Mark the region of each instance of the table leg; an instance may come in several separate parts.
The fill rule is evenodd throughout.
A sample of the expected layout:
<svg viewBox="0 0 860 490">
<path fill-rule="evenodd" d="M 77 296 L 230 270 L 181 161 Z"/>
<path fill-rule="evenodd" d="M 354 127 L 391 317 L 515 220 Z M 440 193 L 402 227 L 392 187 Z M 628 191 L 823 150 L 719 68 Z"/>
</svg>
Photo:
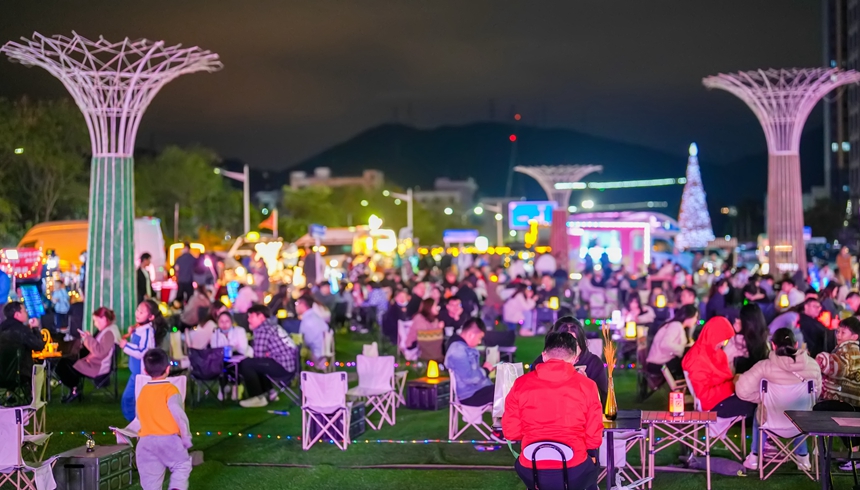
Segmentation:
<svg viewBox="0 0 860 490">
<path fill-rule="evenodd" d="M 615 470 L 614 466 L 614 433 L 611 431 L 606 431 L 607 455 L 606 469 L 607 473 L 606 478 L 607 484 L 606 486 L 607 490 L 612 490 L 614 483 L 614 474 Z"/>
<path fill-rule="evenodd" d="M 648 474 L 652 479 L 648 483 L 648 488 L 651 489 L 652 487 L 653 479 L 655 476 L 655 435 L 654 424 L 652 423 L 648 425 L 648 441 L 649 445 L 648 468 L 649 473 Z"/>
<path fill-rule="evenodd" d="M 830 471 L 829 462 L 827 456 L 826 441 L 826 436 L 821 436 L 818 438 L 819 452 L 819 466 L 821 469 L 820 481 L 822 490 L 828 490 L 829 486 L 829 481 Z"/>
<path fill-rule="evenodd" d="M 710 450 L 711 444 L 710 440 L 710 436 L 709 425 L 705 424 L 705 444 L 704 451 L 705 449 L 706 467 L 706 471 L 707 489 L 711 490 L 711 471 Z"/>
</svg>

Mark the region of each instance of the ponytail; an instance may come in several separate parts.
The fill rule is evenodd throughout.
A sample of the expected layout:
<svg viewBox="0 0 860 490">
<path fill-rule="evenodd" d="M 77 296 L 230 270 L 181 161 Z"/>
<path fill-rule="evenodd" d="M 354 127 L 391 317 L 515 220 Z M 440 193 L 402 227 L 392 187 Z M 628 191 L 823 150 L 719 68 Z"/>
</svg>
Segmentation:
<svg viewBox="0 0 860 490">
<path fill-rule="evenodd" d="M 793 361 L 796 361 L 796 355 L 799 350 L 795 347 L 796 341 L 793 331 L 788 328 L 779 328 L 774 333 L 772 338 L 775 348 L 775 353 L 779 356 L 791 357 Z"/>
</svg>

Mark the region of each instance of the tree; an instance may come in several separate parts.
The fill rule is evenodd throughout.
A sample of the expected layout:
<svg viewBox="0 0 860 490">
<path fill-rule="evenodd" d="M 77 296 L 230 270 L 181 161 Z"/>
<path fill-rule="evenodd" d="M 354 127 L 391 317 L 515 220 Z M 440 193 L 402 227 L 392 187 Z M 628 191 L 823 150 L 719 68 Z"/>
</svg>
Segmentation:
<svg viewBox="0 0 860 490">
<path fill-rule="evenodd" d="M 813 236 L 824 237 L 829 241 L 836 239 L 842 240 L 841 233 L 845 224 L 846 210 L 844 206 L 831 199 L 818 199 L 812 207 L 805 211 L 804 216 L 804 221 L 811 229 Z"/>
<path fill-rule="evenodd" d="M 675 240 L 676 247 L 682 250 L 690 248 L 702 248 L 714 239 L 714 235 L 706 201 L 706 196 L 703 186 L 697 156 L 698 151 L 695 143 L 690 145 L 685 187 L 683 191 L 679 217 L 679 224 L 680 230 Z"/>
</svg>

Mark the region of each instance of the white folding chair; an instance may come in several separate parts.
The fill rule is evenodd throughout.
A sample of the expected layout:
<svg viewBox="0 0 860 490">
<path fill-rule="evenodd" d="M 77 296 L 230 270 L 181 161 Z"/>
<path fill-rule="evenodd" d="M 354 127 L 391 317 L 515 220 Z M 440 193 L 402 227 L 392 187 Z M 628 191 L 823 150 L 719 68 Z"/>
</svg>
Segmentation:
<svg viewBox="0 0 860 490">
<path fill-rule="evenodd" d="M 746 428 L 743 415 L 738 417 L 724 418 L 717 417 L 715 424 L 708 424 L 707 428 L 710 438 L 710 447 L 705 449 L 709 451 L 712 446 L 718 441 L 722 442 L 726 448 L 731 453 L 743 463 L 746 456 Z M 699 411 L 703 411 L 700 401 L 696 395 L 692 385 L 689 380 L 688 372 L 684 370 L 684 377 L 689 394 L 693 397 L 694 410 Z M 728 436 L 728 432 L 736 423 L 740 423 L 741 431 L 741 436 L 739 444 L 732 441 Z"/>
<path fill-rule="evenodd" d="M 798 444 L 805 444 L 809 436 L 803 435 L 785 415 L 785 411 L 811 411 L 815 402 L 814 381 L 810 380 L 790 385 L 778 385 L 770 382 L 766 379 L 762 379 L 760 387 L 761 396 L 759 433 L 757 450 L 760 479 L 764 480 L 771 476 L 776 469 L 788 460 L 792 461 L 810 478 L 815 482 L 818 478 L 817 458 L 810 458 L 815 466 L 815 475 L 801 466 L 798 457 L 794 452 L 794 439 L 803 436 Z M 777 449 L 777 454 L 772 457 L 764 458 L 764 434 Z M 766 473 L 766 466 L 772 466 L 770 471 Z"/>
<path fill-rule="evenodd" d="M 616 478 L 620 477 L 628 484 L 647 477 L 646 466 L 647 431 L 643 429 L 619 433 L 614 434 L 614 465 L 616 472 Z M 607 442 L 604 431 L 604 437 L 599 450 L 599 463 L 602 468 L 601 472 L 598 477 L 597 483 L 601 483 L 606 477 L 607 452 L 606 447 Z M 639 450 L 640 466 L 638 470 L 627 463 L 627 453 L 638 445 Z"/>
<path fill-rule="evenodd" d="M 404 392 L 407 383 L 407 379 L 408 371 L 395 371 L 394 386 L 396 393 L 396 397 L 397 401 L 396 405 L 399 407 L 405 404 Z"/>
<path fill-rule="evenodd" d="M 0 446 L 0 487 L 4 487 L 7 483 L 17 490 L 54 490 L 56 486 L 52 472 L 52 467 L 59 456 L 54 456 L 39 464 L 28 464 L 23 461 L 22 446 L 28 442 L 24 430 L 24 409 L 17 407 L 0 409 L 0 438 L 3 442 Z M 34 437 L 45 437 L 50 435 L 42 434 Z M 32 476 L 27 474 L 32 472 Z"/>
<path fill-rule="evenodd" d="M 377 341 L 372 343 L 370 344 L 364 344 L 362 348 L 362 355 L 369 357 L 379 357 Z"/>
<path fill-rule="evenodd" d="M 140 429 L 140 421 L 136 418 L 124 428 L 108 427 L 115 433 L 118 444 L 128 444 L 133 446 L 133 440 L 138 438 L 138 433 Z M 184 404 L 187 392 L 187 378 L 184 376 L 172 376 L 165 378 L 170 382 L 178 389 Z M 140 374 L 135 376 L 135 399 L 136 401 L 142 389 L 152 379 L 149 375 Z"/>
<path fill-rule="evenodd" d="M 325 363 L 323 371 L 328 373 L 329 372 L 335 372 L 335 344 L 333 331 L 329 329 L 324 334 L 324 340 L 323 353 L 322 358 L 318 361 Z"/>
<path fill-rule="evenodd" d="M 316 373 L 305 371 L 301 373 L 302 409 L 302 442 L 303 450 L 307 450 L 324 437 L 330 439 L 340 450 L 346 450 L 350 441 L 349 434 L 351 407 L 346 401 L 347 385 L 347 373 L 342 371 L 333 373 Z M 312 427 L 318 431 L 311 437 Z"/>
<path fill-rule="evenodd" d="M 475 428 L 485 440 L 490 440 L 490 435 L 492 431 L 489 425 L 483 421 L 483 414 L 492 411 L 493 404 L 489 403 L 480 407 L 462 405 L 456 393 L 456 375 L 452 372 L 450 377 L 449 387 L 450 385 L 449 426 L 449 440 L 457 440 L 470 427 Z M 463 420 L 463 428 L 459 427 L 460 423 L 459 420 L 461 416 Z"/>
<path fill-rule="evenodd" d="M 391 425 L 395 425 L 396 419 L 395 407 L 397 399 L 394 384 L 395 375 L 394 368 L 394 356 L 370 357 L 359 354 L 356 361 L 356 365 L 359 381 L 358 386 L 347 391 L 347 397 L 358 400 L 366 400 L 365 422 L 375 430 L 379 430 L 386 421 Z M 380 413 L 380 419 L 377 426 L 369 419 L 373 413 Z"/>
<path fill-rule="evenodd" d="M 20 407 L 23 411 L 25 429 L 25 433 L 29 435 L 36 435 L 45 433 L 46 427 L 46 410 L 47 404 L 45 400 L 46 394 L 46 374 L 44 366 L 39 364 L 35 364 L 32 369 L 31 386 L 31 404 Z M 32 427 L 28 430 L 27 426 L 32 424 Z"/>
<path fill-rule="evenodd" d="M 595 339 L 587 339 L 587 347 L 590 352 L 595 355 L 602 359 L 603 357 L 603 340 L 599 338 Z"/>
<path fill-rule="evenodd" d="M 419 350 L 417 346 L 411 349 L 406 344 L 406 340 L 412 327 L 413 321 L 398 321 L 398 349 L 402 354 L 405 360 L 408 361 L 413 362 L 418 360 Z"/>
</svg>

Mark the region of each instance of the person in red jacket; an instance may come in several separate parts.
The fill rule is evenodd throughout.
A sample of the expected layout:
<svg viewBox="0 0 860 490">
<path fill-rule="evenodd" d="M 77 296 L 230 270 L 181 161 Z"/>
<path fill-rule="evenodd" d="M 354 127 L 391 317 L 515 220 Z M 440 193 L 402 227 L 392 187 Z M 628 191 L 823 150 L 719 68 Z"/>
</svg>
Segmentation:
<svg viewBox="0 0 860 490">
<path fill-rule="evenodd" d="M 710 319 L 704 326 L 697 340 L 684 357 L 681 365 L 687 374 L 694 393 L 700 401 L 702 410 L 707 411 L 715 411 L 720 418 L 729 418 L 742 415 L 750 418 L 755 412 L 756 404 L 739 399 L 735 394 L 733 375 L 723 348 L 735 334 L 733 327 L 725 317 L 717 316 Z"/>
<path fill-rule="evenodd" d="M 602 409 L 596 383 L 578 372 L 574 367 L 578 357 L 577 340 L 569 333 L 556 332 L 546 336 L 542 363 L 537 365 L 534 370 L 518 378 L 505 399 L 505 410 L 502 421 L 503 431 L 507 440 L 520 440 L 522 449 L 535 442 L 553 441 L 565 444 L 573 449 L 573 457 L 567 461 L 569 488 L 573 490 L 584 490 L 595 489 L 599 468 L 595 459 L 602 440 L 603 426 Z M 562 465 L 560 461 L 537 461 L 539 488 L 563 488 Z M 517 473 L 529 489 L 535 488 L 531 461 L 521 454 L 514 465 Z"/>
</svg>

